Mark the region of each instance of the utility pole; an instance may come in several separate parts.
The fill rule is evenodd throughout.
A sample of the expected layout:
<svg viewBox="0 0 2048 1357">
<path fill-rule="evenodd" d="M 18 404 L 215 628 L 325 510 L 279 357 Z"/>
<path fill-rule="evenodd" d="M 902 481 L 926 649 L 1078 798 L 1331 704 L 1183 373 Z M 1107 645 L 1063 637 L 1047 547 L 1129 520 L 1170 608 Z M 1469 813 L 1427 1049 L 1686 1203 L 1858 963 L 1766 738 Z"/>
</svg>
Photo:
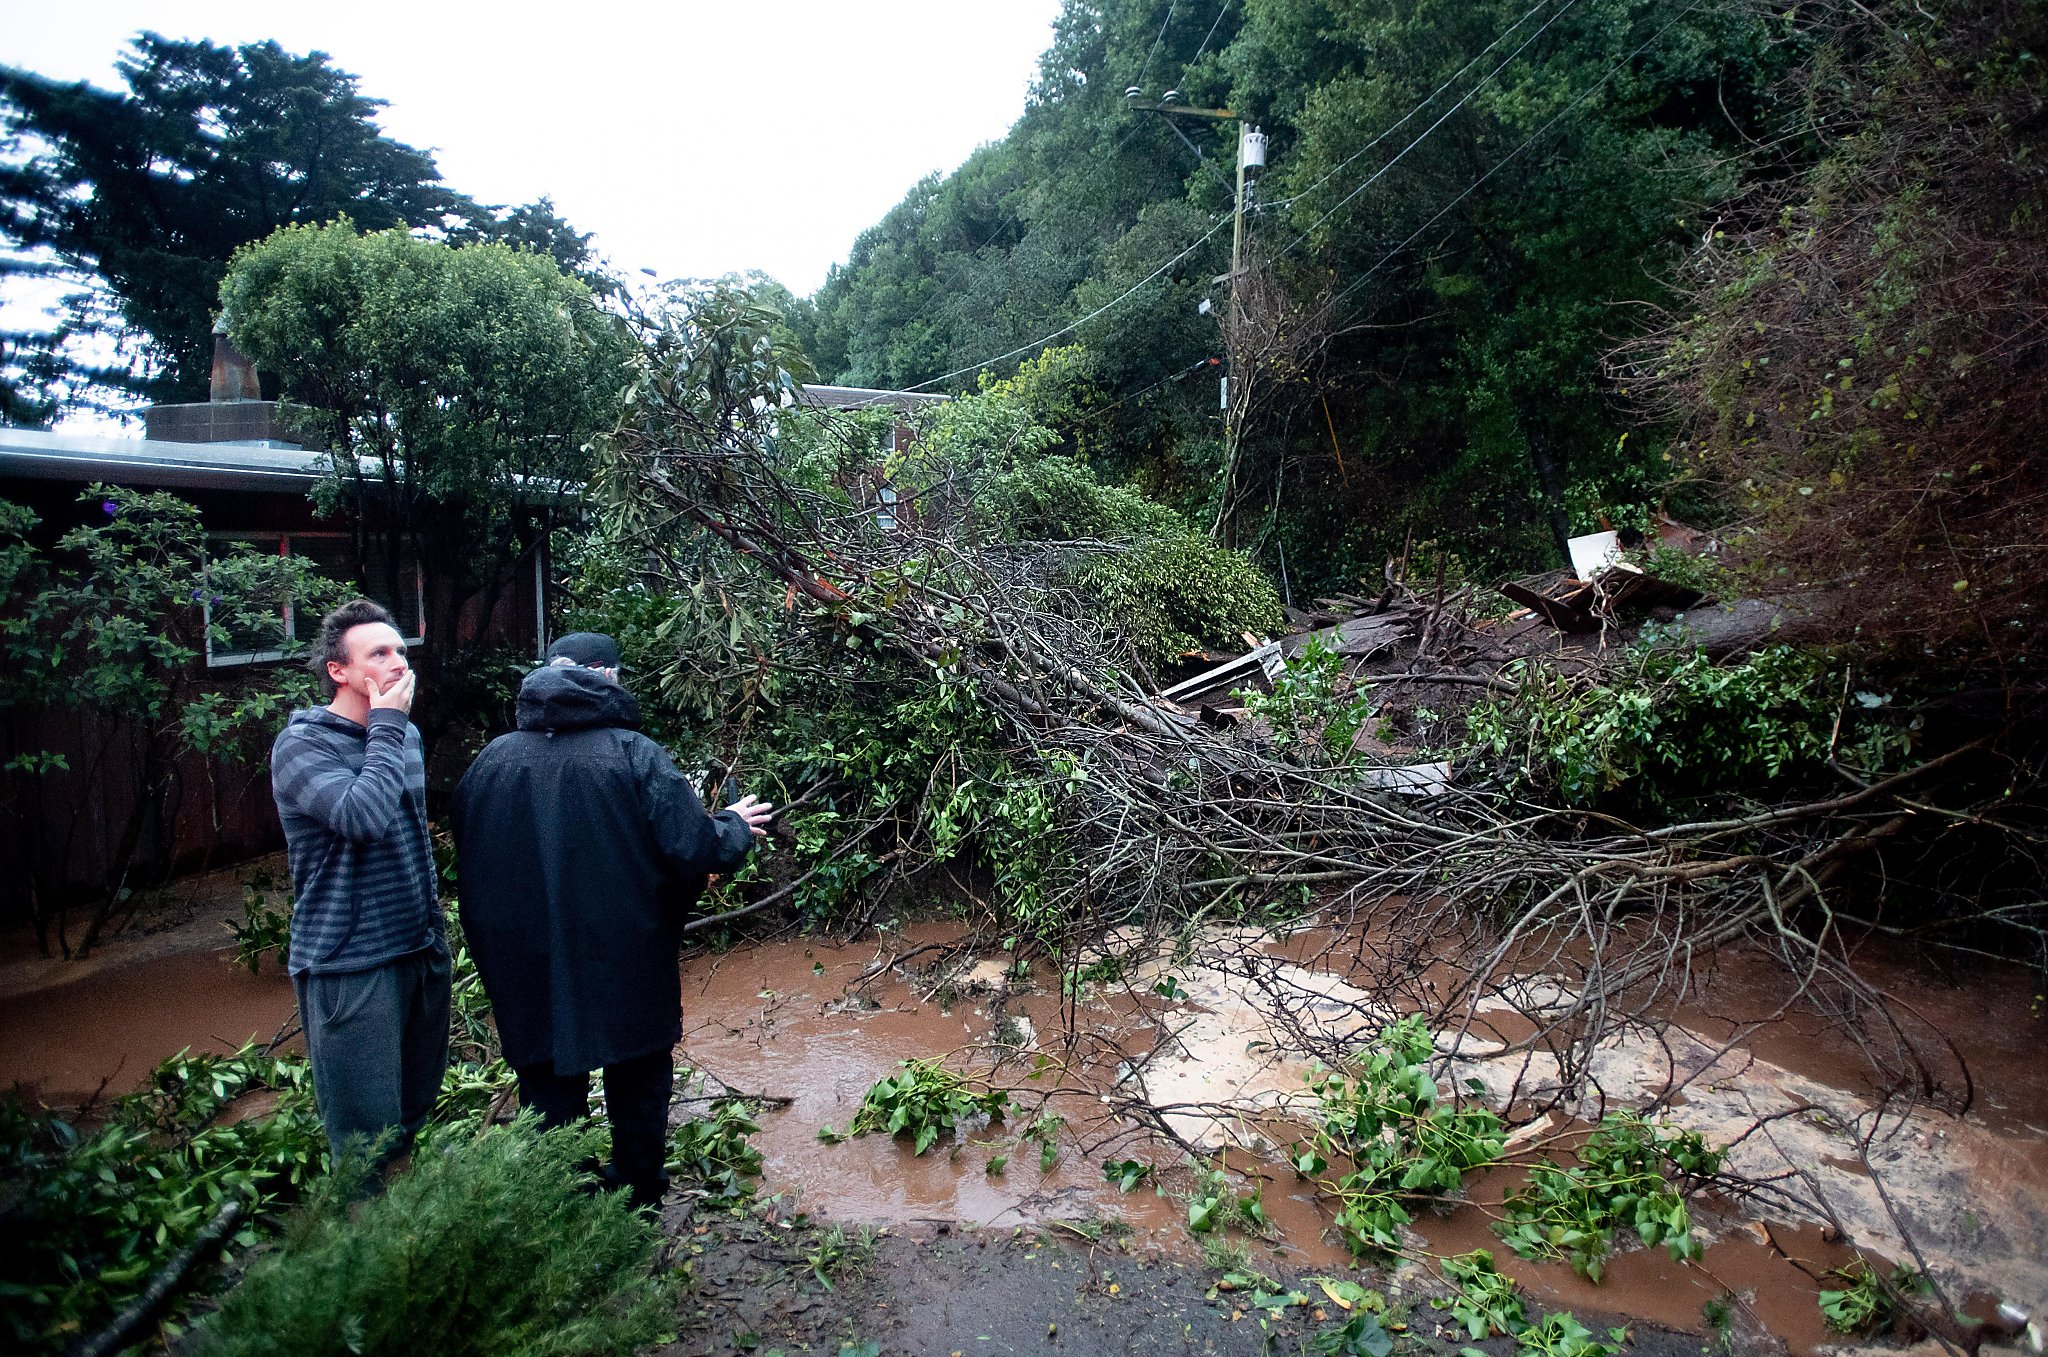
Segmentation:
<svg viewBox="0 0 2048 1357">
<path fill-rule="evenodd" d="M 1226 356 L 1232 360 L 1221 380 L 1219 399 L 1225 421 L 1225 481 L 1213 535 L 1221 541 L 1226 531 L 1231 490 L 1235 480 L 1244 411 L 1242 382 L 1234 392 L 1235 342 L 1242 333 L 1243 319 L 1240 281 L 1243 275 L 1248 170 L 1264 167 L 1267 138 L 1258 127 L 1245 124 L 1233 110 L 1222 108 L 1196 108 L 1178 102 L 1178 91 L 1168 90 L 1160 101 L 1146 101 L 1139 86 L 1126 89 L 1127 107 L 1159 114 L 1176 135 L 1206 164 L 1202 151 L 1173 123 L 1176 117 L 1191 117 L 1215 123 L 1234 122 L 1238 127 L 1235 185 L 1233 203 L 1233 235 L 1230 273 L 1213 281 L 1227 284 L 1229 296 L 1224 325 Z"/>
</svg>

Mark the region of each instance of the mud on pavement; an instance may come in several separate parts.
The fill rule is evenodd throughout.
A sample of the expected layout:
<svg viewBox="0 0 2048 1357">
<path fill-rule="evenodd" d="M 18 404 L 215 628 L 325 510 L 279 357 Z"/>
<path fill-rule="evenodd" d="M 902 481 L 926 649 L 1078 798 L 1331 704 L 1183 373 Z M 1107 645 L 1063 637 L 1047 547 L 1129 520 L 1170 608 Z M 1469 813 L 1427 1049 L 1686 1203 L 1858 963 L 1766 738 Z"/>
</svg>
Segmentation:
<svg viewBox="0 0 2048 1357">
<path fill-rule="evenodd" d="M 685 1037 L 678 1056 L 729 1086 L 788 1100 L 762 1116 L 763 1193 L 784 1194 L 783 1217 L 747 1248 L 782 1260 L 806 1228 L 877 1232 L 859 1291 L 789 1292 L 824 1327 L 797 1325 L 788 1342 L 880 1342 L 882 1352 L 1024 1351 L 1221 1352 L 1297 1351 L 1316 1327 L 1313 1303 L 1264 1314 L 1214 1286 L 1221 1275 L 1187 1225 L 1193 1180 L 1219 1162 L 1242 1192 L 1260 1192 L 1269 1230 L 1229 1238 L 1251 1269 L 1297 1291 L 1313 1276 L 1343 1277 L 1411 1300 L 1438 1283 L 1428 1268 L 1361 1269 L 1335 1239 L 1328 1203 L 1286 1163 L 1287 1126 L 1312 1116 L 1303 1079 L 1313 1049 L 1352 1049 L 1387 1020 L 1365 976 L 1344 971 L 1327 939 L 1239 930 L 1149 957 L 1134 941 L 1079 987 L 978 950 L 957 925 L 927 923 L 838 946 L 813 937 L 685 961 Z M 1527 1171 L 1518 1163 L 1480 1172 L 1413 1223 L 1410 1256 L 1423 1259 L 1487 1247 L 1537 1311 L 1569 1310 L 1589 1327 L 1628 1323 L 1633 1344 L 1808 1354 L 1846 1340 L 1823 1328 L 1817 1296 L 1860 1251 L 1883 1269 L 1912 1257 L 1903 1224 L 1958 1303 L 2006 1299 L 2039 1314 L 2048 1301 L 2048 1138 L 2048 1090 L 2004 1057 L 2032 1016 L 2025 979 L 1980 976 L 1972 994 L 1949 994 L 1927 976 L 1912 997 L 1922 1010 L 1949 1009 L 1948 1037 L 1982 1069 L 2014 1074 L 1967 1116 L 1893 1107 L 1794 1013 L 1727 1049 L 1720 1040 L 1748 1008 L 1770 1013 L 1783 997 L 1729 958 L 1720 988 L 1658 1032 L 1599 1046 L 1590 1095 L 1560 1099 L 1543 1058 L 1493 1059 L 1501 1035 L 1564 992 L 1561 977 L 1525 976 L 1465 1034 L 1438 1034 L 1451 1076 L 1564 1156 L 1605 1109 L 1646 1107 L 1736 1149 L 1736 1168 L 1768 1189 L 1694 1200 L 1693 1225 L 1705 1257 L 1686 1265 L 1619 1232 L 1603 1283 L 1507 1252 L 1488 1228 Z M 915 1056 L 1018 1090 L 1008 1121 L 965 1126 L 922 1156 L 883 1134 L 827 1144 L 821 1126 L 846 1127 L 868 1086 Z M 700 1298 L 700 1352 L 768 1330 Z M 1155 1166 L 1145 1187 L 1125 1195 L 1104 1180 L 1103 1162 L 1129 1157 Z M 1022 1126 L 1043 1111 L 1060 1115 L 1059 1156 L 1045 1166 Z M 704 1258 L 697 1269 L 731 1269 L 725 1290 L 750 1296 L 746 1250 L 739 1261 Z M 1405 1341 L 1431 1343 L 1438 1313 L 1425 1307 Z"/>
<path fill-rule="evenodd" d="M 871 1353 L 878 1357 L 996 1357 L 1057 1352 L 1065 1357 L 1164 1357 L 1185 1354 L 1249 1357 L 1317 1351 L 1316 1338 L 1340 1328 L 1347 1318 L 1307 1276 L 1277 1279 L 1304 1300 L 1269 1313 L 1211 1269 L 1134 1245 L 1129 1235 L 1093 1222 L 983 1230 L 936 1226 L 905 1230 L 863 1230 L 786 1216 L 772 1202 L 752 1212 L 699 1211 L 687 1200 L 667 1212 L 673 1263 L 684 1277 L 680 1338 L 657 1357 Z M 1449 1355 L 1473 1346 L 1416 1296 L 1405 1302 L 1396 1286 L 1386 1320 L 1400 1353 Z M 1706 1350 L 1698 1336 L 1639 1325 L 1629 1330 L 1629 1351 L 1647 1357 L 1698 1357 Z M 1505 1357 L 1512 1345 L 1499 1338 L 1476 1346 L 1490 1357 Z M 1597 1331 L 1625 1321 L 1584 1312 L 1579 1318 Z M 1767 1341 L 1750 1352 L 1777 1351 Z"/>
</svg>

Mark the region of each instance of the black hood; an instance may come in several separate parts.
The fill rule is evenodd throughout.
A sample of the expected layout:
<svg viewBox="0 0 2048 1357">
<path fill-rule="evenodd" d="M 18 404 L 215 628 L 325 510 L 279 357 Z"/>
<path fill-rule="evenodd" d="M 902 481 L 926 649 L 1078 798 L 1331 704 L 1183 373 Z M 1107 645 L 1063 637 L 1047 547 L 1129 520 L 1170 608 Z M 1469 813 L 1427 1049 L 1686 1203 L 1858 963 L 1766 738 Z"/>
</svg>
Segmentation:
<svg viewBox="0 0 2048 1357">
<path fill-rule="evenodd" d="M 637 700 L 617 682 L 596 671 L 579 667 L 551 666 L 532 671 L 523 681 L 517 700 L 516 717 L 520 730 L 568 731 L 604 727 L 637 728 L 640 717 Z"/>
</svg>

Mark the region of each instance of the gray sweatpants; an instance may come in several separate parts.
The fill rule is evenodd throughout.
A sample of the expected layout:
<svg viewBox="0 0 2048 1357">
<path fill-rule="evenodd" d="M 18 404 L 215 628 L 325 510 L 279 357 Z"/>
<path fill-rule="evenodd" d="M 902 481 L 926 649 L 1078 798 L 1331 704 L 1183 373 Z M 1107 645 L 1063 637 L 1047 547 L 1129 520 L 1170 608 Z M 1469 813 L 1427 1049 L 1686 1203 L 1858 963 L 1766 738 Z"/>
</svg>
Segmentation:
<svg viewBox="0 0 2048 1357">
<path fill-rule="evenodd" d="M 448 957 L 429 949 L 360 972 L 298 975 L 294 979 L 319 1110 L 333 1153 L 338 1159 L 352 1135 L 373 1143 L 391 1127 L 400 1133 L 385 1147 L 385 1160 L 404 1152 L 431 1113 L 439 1093 L 448 1055 L 451 969 Z"/>
</svg>

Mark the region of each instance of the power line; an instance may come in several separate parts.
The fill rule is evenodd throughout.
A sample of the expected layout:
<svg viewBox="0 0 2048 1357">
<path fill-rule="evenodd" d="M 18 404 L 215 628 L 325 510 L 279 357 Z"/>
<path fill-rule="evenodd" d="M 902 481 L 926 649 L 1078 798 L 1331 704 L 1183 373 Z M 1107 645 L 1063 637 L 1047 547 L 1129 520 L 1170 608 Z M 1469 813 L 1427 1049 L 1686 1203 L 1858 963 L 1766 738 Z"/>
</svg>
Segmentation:
<svg viewBox="0 0 2048 1357">
<path fill-rule="evenodd" d="M 1353 188 L 1300 232 L 1295 239 L 1276 253 L 1285 254 L 1303 244 L 1317 228 L 1381 178 L 1469 102 L 1488 83 L 1494 79 L 1576 4 L 1578 0 L 1569 0 L 1508 56 L 1384 165 Z"/>
<path fill-rule="evenodd" d="M 1499 161 L 1489 168 L 1394 248 L 1383 255 L 1368 269 L 1332 299 L 1332 307 L 1348 297 L 1438 221 L 1474 192 L 1496 173 L 1551 130 L 1555 125 L 1582 105 L 1609 82 L 1624 66 L 1645 51 L 1681 20 L 1698 8 L 1699 0 L 1694 0 L 1637 47 L 1613 63 L 1601 77 Z"/>
<path fill-rule="evenodd" d="M 1537 12 L 1554 0 L 1535 0 L 1531 7 L 1406 114 L 1304 189 L 1286 198 L 1273 201 L 1270 207 L 1285 207 L 1306 197 L 1366 154 L 1431 104 Z"/>
<path fill-rule="evenodd" d="M 1178 0 L 1171 0 L 1167 15 L 1141 69 L 1139 76 L 1134 84 L 1140 86 L 1144 84 L 1144 79 L 1170 25 L 1177 7 Z"/>
<path fill-rule="evenodd" d="M 1223 0 L 1215 19 L 1193 57 L 1183 66 L 1183 77 L 1185 77 L 1186 70 L 1199 61 L 1213 38 L 1230 6 L 1232 0 Z"/>
<path fill-rule="evenodd" d="M 1179 380 L 1205 367 L 1221 366 L 1222 360 L 1212 357 L 1204 357 L 1183 369 L 1169 374 L 1138 390 L 1120 397 L 1099 411 L 1098 415 L 1106 415 L 1128 401 L 1139 398 L 1170 382 Z"/>
<path fill-rule="evenodd" d="M 1218 214 L 1203 235 L 1161 265 L 1141 281 L 1085 316 L 1040 338 L 1005 352 L 902 389 L 910 393 L 945 382 L 957 377 L 1021 355 L 1070 333 L 1123 302 L 1165 273 L 1173 266 L 1192 253 L 1214 235 L 1226 218 L 1226 214 Z M 1354 162 L 1374 146 L 1419 114 L 1432 103 L 1461 76 L 1468 71 L 1538 11 L 1554 0 L 1538 0 L 1521 17 L 1451 77 L 1395 123 L 1365 146 L 1327 173 L 1305 192 L 1309 192 L 1330 178 L 1346 165 Z M 1348 202 L 1358 192 L 1384 174 L 1432 133 L 1447 118 L 1472 97 L 1486 81 L 1482 80 L 1445 114 L 1412 141 L 1398 154 L 1363 184 L 1354 189 L 1344 200 Z M 1424 230 L 1475 190 L 1489 177 L 1529 144 L 1525 142 L 1521 147 L 1490 169 L 1427 223 L 1425 223 Z M 1566 4 L 1512 54 L 1491 72 L 1486 79 L 1490 79 L 1511 62 L 1552 24 L 1578 2 L 1576 0 L 1566 0 Z M 1617 62 L 1598 83 L 1583 94 L 1535 134 L 1539 136 L 1560 118 L 1570 111 L 1607 81 L 1620 66 L 1621 62 Z M 1416 237 L 1412 236 L 1403 245 L 1380 260 L 1365 275 L 1338 296 L 1337 301 L 1348 295 L 1373 272 L 1383 265 Z M 1638 53 L 1652 43 L 1677 20 L 1697 7 L 1699 0 L 1695 1 L 1636 50 Z M 1289 251 L 1307 237 L 1307 231 L 1302 236 L 1285 248 Z M 1169 7 L 1168 22 L 1172 16 L 1172 6 Z M 1302 194 L 1286 201 L 1297 201 Z M 1161 26 L 1161 37 L 1165 31 L 1165 25 Z M 1635 53 L 1631 53 L 1624 61 L 1631 59 Z M 1149 69 L 1150 59 L 1149 55 L 1146 65 Z M 1314 224 L 1320 224 L 1321 218 Z"/>
<path fill-rule="evenodd" d="M 1040 338 L 1008 351 L 902 389 L 906 392 L 914 392 L 1026 353 L 1074 331 L 1118 305 L 1160 277 L 1210 239 L 1229 218 L 1227 214 L 1218 214 L 1202 235 L 1129 289 L 1077 320 Z"/>
<path fill-rule="evenodd" d="M 1142 124 L 1133 123 L 1118 140 L 1107 156 L 1097 156 L 1092 167 L 1083 178 L 1082 183 L 1089 183 L 1104 170 L 1112 166 L 1124 148 L 1136 134 Z M 1005 214 L 997 230 L 992 232 L 983 243 L 983 247 L 994 243 L 1004 228 L 1019 228 L 1024 226 L 1022 207 Z M 1018 234 L 1007 253 L 1013 255 L 1045 227 L 1048 218 L 1039 218 Z M 944 289 L 935 287 L 932 293 L 907 320 L 899 323 L 908 324 L 922 319 L 945 293 Z M 1217 29 L 1232 0 L 1224 0 L 1223 5 L 1196 55 L 1197 60 Z M 1158 38 L 1147 57 L 1136 84 L 1142 84 L 1143 77 L 1158 47 Z M 1172 1 L 1167 19 L 1160 32 L 1162 39 L 1178 0 Z"/>
</svg>

